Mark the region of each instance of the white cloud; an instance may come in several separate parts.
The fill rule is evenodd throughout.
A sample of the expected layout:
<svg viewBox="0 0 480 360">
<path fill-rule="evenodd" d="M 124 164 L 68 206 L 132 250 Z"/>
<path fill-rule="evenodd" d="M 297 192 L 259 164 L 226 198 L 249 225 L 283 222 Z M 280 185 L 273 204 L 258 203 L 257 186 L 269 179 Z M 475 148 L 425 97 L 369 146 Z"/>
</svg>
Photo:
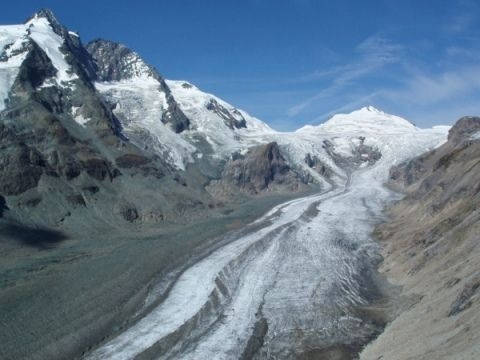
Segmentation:
<svg viewBox="0 0 480 360">
<path fill-rule="evenodd" d="M 347 112 L 350 112 L 354 110 L 364 106 L 371 105 L 378 96 L 380 94 L 377 92 L 376 92 L 360 97 L 355 100 L 351 101 L 344 105 L 336 108 L 320 115 L 316 117 L 313 121 L 314 124 L 325 120 L 331 117 L 336 114 Z"/>
<path fill-rule="evenodd" d="M 427 75 L 422 73 L 409 77 L 404 86 L 398 89 L 384 90 L 382 94 L 385 97 L 398 102 L 404 102 L 419 105 L 432 105 L 445 100 L 451 100 L 480 89 L 480 65 L 474 66 L 465 66 L 452 71 L 445 72 L 434 75 Z"/>
<path fill-rule="evenodd" d="M 322 99 L 327 98 L 336 94 L 354 81 L 372 73 L 383 67 L 387 64 L 397 62 L 401 57 L 403 47 L 397 44 L 394 44 L 380 36 L 376 35 L 368 38 L 357 46 L 355 51 L 358 55 L 357 59 L 347 64 L 340 65 L 324 71 L 318 71 L 310 75 L 311 79 L 315 78 L 318 79 L 324 77 L 335 76 L 331 82 L 331 84 L 314 95 L 289 108 L 287 112 L 288 116 L 292 117 L 297 115 L 310 106 L 316 101 Z"/>
</svg>

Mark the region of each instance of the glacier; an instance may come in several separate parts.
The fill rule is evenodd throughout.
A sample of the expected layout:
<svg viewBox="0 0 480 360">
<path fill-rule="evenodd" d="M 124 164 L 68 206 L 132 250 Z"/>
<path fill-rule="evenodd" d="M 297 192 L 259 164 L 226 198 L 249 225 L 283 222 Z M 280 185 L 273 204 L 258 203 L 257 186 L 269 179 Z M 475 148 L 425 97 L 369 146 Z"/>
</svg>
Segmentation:
<svg viewBox="0 0 480 360">
<path fill-rule="evenodd" d="M 262 346 L 256 350 L 259 357 L 292 357 L 309 347 L 327 347 L 337 344 L 355 344 L 371 337 L 376 331 L 374 324 L 365 322 L 354 309 L 372 303 L 368 281 L 379 260 L 379 248 L 370 235 L 374 225 L 382 216 L 382 210 L 387 203 L 399 197 L 383 186 L 391 166 L 445 143 L 447 127 L 420 130 L 405 120 L 385 114 L 374 108 L 365 108 L 355 112 L 335 117 L 323 125 L 307 128 L 292 134 L 278 134 L 267 129 L 261 136 L 293 141 L 292 148 L 308 141 L 320 143 L 327 139 L 337 139 L 340 154 L 347 156 L 360 137 L 380 150 L 382 157 L 375 165 L 358 168 L 321 193 L 290 201 L 276 207 L 245 229 L 242 234 L 230 236 L 223 246 L 199 259 L 179 276 L 164 301 L 135 324 L 88 355 L 87 359 L 129 359 L 142 354 L 156 354 L 159 359 L 175 358 L 190 359 L 229 359 L 242 358 L 259 323 L 267 324 L 262 334 Z"/>
</svg>

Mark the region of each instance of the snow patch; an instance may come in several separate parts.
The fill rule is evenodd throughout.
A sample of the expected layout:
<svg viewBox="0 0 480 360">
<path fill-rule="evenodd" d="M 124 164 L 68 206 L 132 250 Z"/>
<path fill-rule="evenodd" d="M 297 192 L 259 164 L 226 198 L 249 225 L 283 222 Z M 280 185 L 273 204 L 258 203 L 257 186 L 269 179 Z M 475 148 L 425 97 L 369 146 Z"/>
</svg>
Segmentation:
<svg viewBox="0 0 480 360">
<path fill-rule="evenodd" d="M 82 126 L 85 126 L 87 122 L 91 120 L 90 118 L 85 118 L 83 114 L 81 112 L 81 107 L 75 107 L 73 105 L 71 110 L 72 116 L 76 122 Z"/>
<path fill-rule="evenodd" d="M 470 139 L 473 140 L 480 140 L 480 131 L 478 131 L 470 135 Z"/>
<path fill-rule="evenodd" d="M 27 51 L 21 51 L 22 47 L 28 42 L 24 25 L 11 25 L 7 26 L 0 26 L 0 57 L 5 58 L 5 61 L 0 60 L 0 112 L 5 108 L 5 101 L 8 97 L 10 90 L 14 83 L 19 71 L 19 68 L 27 56 Z"/>
</svg>

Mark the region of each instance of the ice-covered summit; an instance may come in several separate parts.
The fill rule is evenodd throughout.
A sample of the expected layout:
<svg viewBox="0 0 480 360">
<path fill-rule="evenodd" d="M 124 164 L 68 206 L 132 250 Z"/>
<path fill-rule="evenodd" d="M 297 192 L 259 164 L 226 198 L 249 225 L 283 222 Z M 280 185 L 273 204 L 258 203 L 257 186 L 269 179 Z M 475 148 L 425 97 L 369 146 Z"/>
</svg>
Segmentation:
<svg viewBox="0 0 480 360">
<path fill-rule="evenodd" d="M 373 134 L 377 133 L 382 134 L 417 131 L 417 129 L 411 122 L 399 116 L 388 114 L 372 106 L 366 106 L 346 114 L 336 114 L 323 124 L 317 126 L 307 125 L 296 131 L 299 132 L 317 132 L 340 133 L 350 133 L 354 132 L 368 134 Z"/>
</svg>

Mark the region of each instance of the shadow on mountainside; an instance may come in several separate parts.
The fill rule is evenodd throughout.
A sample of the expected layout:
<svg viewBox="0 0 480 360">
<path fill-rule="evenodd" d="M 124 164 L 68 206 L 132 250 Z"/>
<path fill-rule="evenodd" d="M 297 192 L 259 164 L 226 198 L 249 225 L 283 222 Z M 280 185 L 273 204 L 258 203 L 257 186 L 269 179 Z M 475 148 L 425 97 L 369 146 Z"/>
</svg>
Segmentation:
<svg viewBox="0 0 480 360">
<path fill-rule="evenodd" d="M 22 225 L 9 223 L 7 224 L 0 224 L 0 238 L 8 238 L 19 242 L 25 245 L 37 248 L 43 250 L 54 248 L 57 245 L 68 238 L 65 234 L 59 231 L 45 228 L 34 228 Z"/>
</svg>

